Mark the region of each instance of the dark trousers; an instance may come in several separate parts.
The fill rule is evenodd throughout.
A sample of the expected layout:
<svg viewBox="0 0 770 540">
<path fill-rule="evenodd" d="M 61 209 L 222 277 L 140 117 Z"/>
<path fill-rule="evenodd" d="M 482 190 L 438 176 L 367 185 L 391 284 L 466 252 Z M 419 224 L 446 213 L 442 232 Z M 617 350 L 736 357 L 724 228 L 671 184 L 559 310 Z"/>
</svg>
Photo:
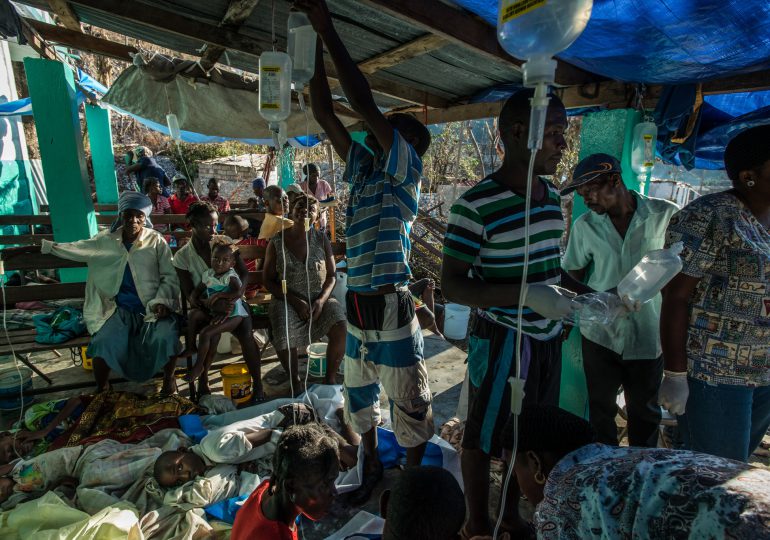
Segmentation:
<svg viewBox="0 0 770 540">
<path fill-rule="evenodd" d="M 618 445 L 616 418 L 617 410 L 617 395 L 620 388 L 624 389 L 628 421 L 629 446 L 652 447 L 657 446 L 658 428 L 661 418 L 660 408 L 657 401 L 663 368 L 663 358 L 639 360 L 623 360 L 622 355 L 582 337 L 582 352 L 589 399 L 589 419 L 598 436 L 598 442 L 613 445 Z"/>
</svg>

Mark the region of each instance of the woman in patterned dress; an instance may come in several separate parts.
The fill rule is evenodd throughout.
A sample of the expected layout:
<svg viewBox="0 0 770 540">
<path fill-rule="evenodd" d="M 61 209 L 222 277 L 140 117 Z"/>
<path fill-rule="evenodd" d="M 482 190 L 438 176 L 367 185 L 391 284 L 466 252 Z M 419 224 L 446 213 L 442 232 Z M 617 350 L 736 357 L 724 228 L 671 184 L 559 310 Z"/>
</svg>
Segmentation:
<svg viewBox="0 0 770 540">
<path fill-rule="evenodd" d="M 330 243 L 326 234 L 312 227 L 305 231 L 305 218 L 312 226 L 318 217 L 319 207 L 317 199 L 309 195 L 292 198 L 289 213 L 294 225 L 271 239 L 266 252 L 263 273 L 264 286 L 274 295 L 269 310 L 274 344 L 283 367 L 290 375 L 295 394 L 299 394 L 301 386 L 298 367 L 297 350 L 305 351 L 308 345 L 324 336 L 328 336 L 326 384 L 335 384 L 335 376 L 344 353 L 346 333 L 345 315 L 342 306 L 331 295 L 336 280 L 334 260 Z M 282 288 L 282 279 L 286 279 L 286 293 L 285 298 Z"/>
</svg>

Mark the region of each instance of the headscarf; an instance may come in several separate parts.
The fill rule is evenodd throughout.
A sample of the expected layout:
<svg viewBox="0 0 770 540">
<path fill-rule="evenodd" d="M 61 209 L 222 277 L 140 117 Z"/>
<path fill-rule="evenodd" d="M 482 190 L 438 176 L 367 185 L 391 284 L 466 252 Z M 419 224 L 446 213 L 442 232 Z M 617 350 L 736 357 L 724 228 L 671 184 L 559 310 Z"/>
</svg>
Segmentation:
<svg viewBox="0 0 770 540">
<path fill-rule="evenodd" d="M 123 220 L 122 215 L 125 210 L 137 210 L 143 212 L 145 216 L 145 227 L 152 228 L 153 226 L 150 220 L 150 216 L 153 206 L 151 199 L 147 196 L 137 191 L 123 191 L 120 195 L 118 202 L 118 218 L 112 225 L 110 231 L 114 232 L 123 225 Z"/>
<path fill-rule="evenodd" d="M 265 180 L 263 178 L 259 177 L 252 181 L 252 189 L 261 188 L 264 190 L 266 186 Z"/>
<path fill-rule="evenodd" d="M 134 162 L 138 162 L 141 157 L 147 157 L 149 158 L 153 156 L 153 154 L 151 150 L 144 146 L 138 146 L 133 150 L 134 158 Z"/>
</svg>

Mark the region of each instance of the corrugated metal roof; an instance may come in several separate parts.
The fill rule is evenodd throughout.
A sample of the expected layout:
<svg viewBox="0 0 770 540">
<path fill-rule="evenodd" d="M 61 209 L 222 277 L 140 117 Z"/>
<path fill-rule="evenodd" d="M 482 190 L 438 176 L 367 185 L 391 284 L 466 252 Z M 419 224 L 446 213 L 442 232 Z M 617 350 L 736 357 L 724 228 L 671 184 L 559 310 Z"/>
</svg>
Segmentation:
<svg viewBox="0 0 770 540">
<path fill-rule="evenodd" d="M 458 101 L 488 87 L 502 83 L 521 82 L 520 74 L 509 65 L 454 44 L 449 44 L 441 48 L 376 72 L 378 77 L 452 101 Z M 425 30 L 353 0 L 328 0 L 336 28 L 355 62 L 362 62 L 424 35 Z M 156 44 L 165 48 L 196 56 L 204 44 L 202 40 L 155 28 L 72 2 L 73 9 L 82 22 Z M 269 47 L 274 6 L 275 33 L 278 49 L 286 49 L 286 24 L 290 3 L 284 0 L 262 0 L 239 29 L 239 33 L 259 40 Z M 134 10 L 161 8 L 217 26 L 227 11 L 229 0 L 132 0 Z M 256 72 L 257 58 L 251 54 L 228 50 L 227 55 L 220 58 L 220 62 L 245 71 Z M 378 95 L 378 105 L 389 108 L 406 105 L 405 101 Z M 40 0 L 21 0 L 25 3 L 49 10 L 47 2 Z"/>
</svg>

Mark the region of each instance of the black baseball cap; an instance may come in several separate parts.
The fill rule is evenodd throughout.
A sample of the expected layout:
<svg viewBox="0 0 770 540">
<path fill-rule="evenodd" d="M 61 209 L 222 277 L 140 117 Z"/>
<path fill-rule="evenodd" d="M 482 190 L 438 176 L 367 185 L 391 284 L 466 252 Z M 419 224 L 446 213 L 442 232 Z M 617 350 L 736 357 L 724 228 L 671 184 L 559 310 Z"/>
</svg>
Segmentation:
<svg viewBox="0 0 770 540">
<path fill-rule="evenodd" d="M 620 163 L 616 158 L 604 153 L 597 153 L 589 156 L 580 161 L 573 172 L 572 179 L 565 184 L 560 191 L 561 195 L 567 195 L 579 187 L 592 181 L 605 174 L 617 173 L 622 174 Z"/>
</svg>

